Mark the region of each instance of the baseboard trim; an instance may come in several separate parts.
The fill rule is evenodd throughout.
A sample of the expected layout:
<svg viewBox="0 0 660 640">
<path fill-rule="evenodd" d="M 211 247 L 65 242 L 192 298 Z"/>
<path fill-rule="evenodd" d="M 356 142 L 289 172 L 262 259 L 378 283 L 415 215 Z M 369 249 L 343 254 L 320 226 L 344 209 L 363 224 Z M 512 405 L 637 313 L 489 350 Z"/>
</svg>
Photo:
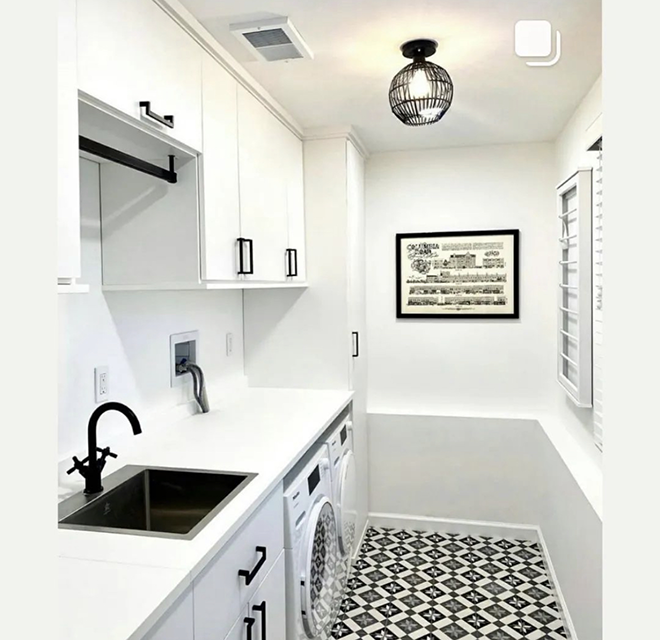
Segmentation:
<svg viewBox="0 0 660 640">
<path fill-rule="evenodd" d="M 553 565 L 549 550 L 545 541 L 541 528 L 537 526 L 538 534 L 538 541 L 542 549 L 547 569 L 550 575 L 551 580 L 553 584 L 562 615 L 563 621 L 568 632 L 570 640 L 579 640 L 574 626 L 567 603 L 563 595 L 559 581 Z"/>
<path fill-rule="evenodd" d="M 515 524 L 497 522 L 475 521 L 414 516 L 406 514 L 378 513 L 369 513 L 368 520 L 370 525 L 379 527 L 408 528 L 425 531 L 434 531 L 450 533 L 458 533 L 502 537 L 512 537 L 523 540 L 539 541 L 539 528 L 533 525 Z"/>
</svg>

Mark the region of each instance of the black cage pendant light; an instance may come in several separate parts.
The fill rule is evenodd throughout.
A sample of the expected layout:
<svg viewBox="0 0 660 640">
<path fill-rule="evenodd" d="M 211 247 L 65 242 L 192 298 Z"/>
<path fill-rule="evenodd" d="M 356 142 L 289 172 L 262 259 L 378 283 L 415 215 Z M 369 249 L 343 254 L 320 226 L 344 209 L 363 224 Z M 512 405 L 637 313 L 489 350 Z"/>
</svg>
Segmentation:
<svg viewBox="0 0 660 640">
<path fill-rule="evenodd" d="M 439 121 L 445 114 L 451 105 L 453 97 L 453 82 L 445 69 L 425 59 L 436 53 L 437 42 L 426 39 L 419 39 L 404 43 L 401 47 L 402 56 L 414 60 L 396 74 L 391 83 L 389 93 L 389 102 L 394 115 L 406 125 L 417 126 L 432 124 Z"/>
</svg>

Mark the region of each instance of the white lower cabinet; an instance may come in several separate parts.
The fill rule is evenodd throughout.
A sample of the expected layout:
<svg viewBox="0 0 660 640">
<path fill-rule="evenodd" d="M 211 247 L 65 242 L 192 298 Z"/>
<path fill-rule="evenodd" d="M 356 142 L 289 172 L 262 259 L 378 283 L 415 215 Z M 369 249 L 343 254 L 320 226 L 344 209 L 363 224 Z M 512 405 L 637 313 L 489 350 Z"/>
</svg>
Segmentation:
<svg viewBox="0 0 660 640">
<path fill-rule="evenodd" d="M 189 587 L 169 610 L 144 637 L 144 640 L 194 640 L 193 596 L 192 587 Z"/>
<path fill-rule="evenodd" d="M 246 608 L 254 599 L 260 584 L 274 566 L 283 549 L 283 495 L 281 485 L 262 504 L 246 523 L 209 563 L 193 582 L 194 599 L 195 640 L 222 640 L 232 628 L 239 617 L 246 617 Z"/>
<path fill-rule="evenodd" d="M 225 640 L 286 640 L 285 562 L 284 551 L 282 551 L 272 568 L 249 601 L 242 614 L 237 620 Z"/>
</svg>

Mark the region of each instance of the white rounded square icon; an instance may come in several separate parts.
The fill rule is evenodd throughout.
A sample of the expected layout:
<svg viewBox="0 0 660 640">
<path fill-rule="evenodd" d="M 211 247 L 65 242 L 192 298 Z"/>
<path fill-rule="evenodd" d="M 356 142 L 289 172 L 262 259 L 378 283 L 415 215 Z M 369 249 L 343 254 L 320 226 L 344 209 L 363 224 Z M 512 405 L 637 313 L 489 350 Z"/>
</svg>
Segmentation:
<svg viewBox="0 0 660 640">
<path fill-rule="evenodd" d="M 515 52 L 518 57 L 546 57 L 550 55 L 552 51 L 552 30 L 550 22 L 543 20 L 520 20 L 515 24 L 514 31 Z"/>
</svg>

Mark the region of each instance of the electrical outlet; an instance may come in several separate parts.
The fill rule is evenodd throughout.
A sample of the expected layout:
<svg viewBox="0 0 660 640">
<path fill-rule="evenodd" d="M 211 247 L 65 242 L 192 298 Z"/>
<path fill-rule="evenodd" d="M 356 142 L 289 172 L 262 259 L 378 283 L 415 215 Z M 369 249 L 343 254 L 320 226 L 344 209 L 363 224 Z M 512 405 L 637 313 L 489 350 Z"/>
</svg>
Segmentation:
<svg viewBox="0 0 660 640">
<path fill-rule="evenodd" d="M 107 401 L 109 398 L 109 368 L 106 366 L 100 366 L 95 368 L 94 372 L 95 374 L 95 403 L 101 403 Z"/>
<path fill-rule="evenodd" d="M 231 333 L 227 333 L 226 336 L 226 355 L 230 357 L 233 353 L 233 334 Z"/>
</svg>

